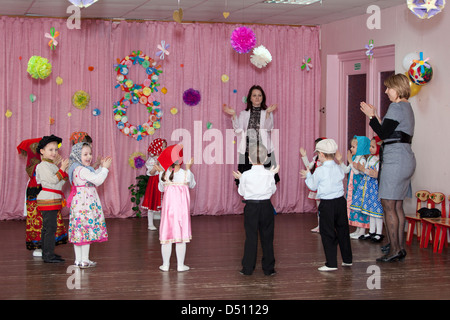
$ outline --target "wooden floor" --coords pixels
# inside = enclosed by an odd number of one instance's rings
[[[317,268],[323,264],[324,259],[320,236],[309,231],[317,222],[315,214],[277,214],[275,236],[276,275],[268,277],[263,274],[259,257],[257,267],[252,277],[239,274],[244,238],[243,215],[223,216],[192,216],[193,241],[187,246],[186,264],[192,268],[187,272],[180,273],[175,270],[176,262],[174,249],[172,256],[172,264],[170,272],[161,272],[158,268],[161,263],[160,245],[157,231],[147,231],[147,218],[107,219],[109,242],[91,245],[90,258],[98,263],[97,267],[80,271],[79,289],[69,289],[68,283],[77,284],[69,279],[75,273],[66,273],[74,260],[73,246],[69,244],[57,247],[56,252],[66,259],[65,264],[44,264],[40,258],[33,258],[31,252],[25,249],[25,221],[0,221],[0,300],[49,300],[53,299],[68,300],[102,299],[127,300],[132,299],[163,300],[367,300],[404,299],[408,300],[423,299],[450,299],[450,249],[445,247],[442,254],[433,253],[432,248],[420,249],[416,240],[408,249],[408,256],[404,262],[377,264],[374,260],[381,255],[380,245],[356,240],[352,240],[354,263],[352,267],[339,267],[338,271],[330,273],[318,272]],[[380,288],[369,289],[367,284],[376,284],[371,279],[373,266],[379,267]]]

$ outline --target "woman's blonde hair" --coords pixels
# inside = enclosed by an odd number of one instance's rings
[[[410,86],[410,82],[407,76],[403,74],[394,74],[389,77],[384,81],[384,85],[388,88],[394,89],[397,93],[398,94],[398,98],[403,99],[409,99],[411,92]]]

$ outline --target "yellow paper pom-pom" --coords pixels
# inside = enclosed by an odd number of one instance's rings
[[[72,100],[72,104],[77,108],[83,110],[86,108],[90,100],[90,95],[84,91],[83,90],[79,90],[73,95]]]

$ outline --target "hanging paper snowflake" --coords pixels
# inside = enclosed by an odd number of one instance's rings
[[[251,51],[253,49],[256,44],[256,38],[254,33],[251,29],[244,26],[236,28],[232,33],[231,38],[231,44],[234,50],[238,52],[239,53],[247,53]]]
[[[272,61],[272,57],[269,51],[262,45],[261,45],[254,49],[253,50],[253,56],[252,54],[250,60],[252,64],[259,68],[266,67],[267,64]]]

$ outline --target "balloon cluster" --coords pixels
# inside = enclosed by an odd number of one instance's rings
[[[410,86],[411,92],[410,97],[415,96],[420,91],[422,87],[432,79],[433,70],[429,62],[428,63],[429,58],[423,59],[423,51],[418,54],[415,51],[406,55],[403,60],[403,67],[408,71],[404,74],[410,79]]]

